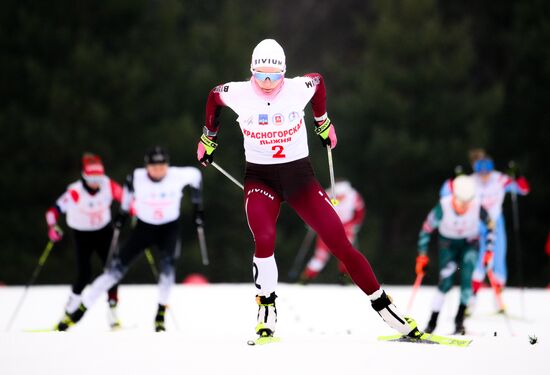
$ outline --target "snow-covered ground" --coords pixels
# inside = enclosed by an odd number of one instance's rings
[[[481,290],[476,310],[466,323],[474,342],[467,348],[383,342],[377,341],[377,336],[393,333],[371,308],[368,300],[356,286],[316,285],[305,286],[281,284],[277,292],[278,322],[277,334],[282,338],[282,342],[263,346],[248,346],[245,341],[254,337],[256,309],[253,284],[212,284],[208,285],[176,285],[172,297],[171,312],[167,318],[167,333],[154,333],[153,328],[157,291],[154,285],[122,285],[120,289],[119,315],[126,329],[116,332],[109,332],[106,319],[107,304],[103,299],[93,306],[81,322],[68,332],[31,333],[25,331],[50,327],[60,318],[70,286],[37,286],[29,289],[19,313],[10,330],[6,332],[6,327],[24,287],[0,287],[0,374],[5,375],[88,375],[128,374],[133,375],[189,374],[315,374],[505,374],[550,373],[550,290],[507,288],[504,297],[511,315],[508,320],[501,315],[494,315],[494,299],[489,289]],[[421,287],[410,313],[423,328],[428,320],[434,287]],[[448,294],[445,307],[441,314],[437,333],[447,334],[453,331],[453,318],[458,304],[458,288]],[[406,308],[411,292],[411,287],[384,286],[401,310]],[[537,335],[538,341],[534,346],[529,343],[529,335]]]

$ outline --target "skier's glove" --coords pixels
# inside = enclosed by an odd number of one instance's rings
[[[205,226],[204,225],[204,211],[198,209],[194,211],[194,221],[195,225],[197,228]]]
[[[113,224],[115,228],[120,230],[123,227],[129,216],[129,213],[126,211],[121,210],[116,216],[113,222]]]
[[[513,161],[508,162],[508,168],[507,173],[516,183],[518,188],[522,191],[528,193],[530,189],[530,187],[529,183],[525,177],[522,174],[520,170],[518,165]]]
[[[483,257],[483,264],[485,268],[489,268],[492,266],[493,260],[493,251],[489,249],[487,249]]]
[[[203,134],[200,138],[197,149],[197,159],[205,166],[206,166],[213,161],[213,154],[215,150],[218,145],[215,141],[216,141],[216,137],[208,136]]]
[[[429,258],[428,256],[424,254],[421,254],[417,256],[416,261],[416,265],[415,270],[417,275],[423,274],[425,268],[429,262]]]
[[[530,186],[528,181],[527,180],[524,176],[519,176],[519,177],[515,179],[515,181],[519,189],[522,191],[528,192],[530,190]]]
[[[63,236],[63,232],[61,228],[57,225],[50,225],[48,231],[48,235],[49,239],[53,242],[57,242],[61,240]]]
[[[337,140],[336,134],[332,124],[328,116],[324,121],[318,122],[314,132],[320,137],[323,146],[328,146],[332,149],[336,148]]]

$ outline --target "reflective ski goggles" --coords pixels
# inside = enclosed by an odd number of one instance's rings
[[[492,160],[490,159],[480,159],[474,162],[473,169],[475,173],[479,173],[483,174],[485,173],[489,173],[494,170],[494,164]]]
[[[269,73],[267,72],[259,72],[253,71],[253,75],[255,79],[262,81],[264,81],[269,78],[271,82],[276,81],[281,79],[284,77],[284,73],[282,72]]]

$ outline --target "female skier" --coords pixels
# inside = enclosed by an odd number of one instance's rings
[[[260,338],[273,337],[277,316],[275,304],[278,273],[274,252],[276,233],[276,224],[282,202],[287,202],[318,235],[333,253],[345,266],[353,280],[371,300],[372,306],[390,326],[406,336],[418,337],[423,334],[417,329],[415,321],[403,315],[395,306],[380,286],[368,261],[348,240],[343,226],[329,198],[315,176],[309,158],[307,135],[304,117],[304,108],[311,100],[315,123],[315,131],[324,146],[334,148],[337,143],[336,132],[326,112],[326,92],[323,77],[317,72],[294,78],[285,78],[286,68],[285,54],[282,47],[273,39],[267,39],[260,42],[253,51],[251,62],[252,77],[246,81],[225,83],[212,89],[206,102],[206,122],[197,149],[198,160],[205,166],[212,162],[220,128],[219,115],[222,107],[230,107],[237,115],[244,141],[246,164],[244,184],[244,208],[255,243],[255,252],[253,258],[253,276],[257,293],[256,300],[259,306],[256,331]]]

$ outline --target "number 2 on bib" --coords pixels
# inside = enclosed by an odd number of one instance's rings
[[[284,147],[279,145],[274,145],[273,147],[272,145],[272,150],[276,152],[271,156],[274,158],[284,158],[287,156],[283,153]]]

